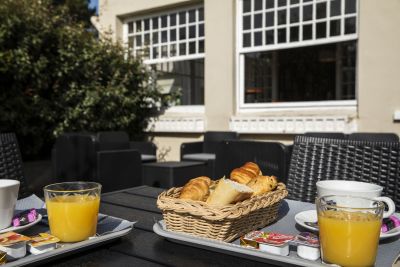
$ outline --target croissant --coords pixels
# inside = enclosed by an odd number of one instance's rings
[[[182,199],[188,199],[192,200],[205,201],[209,194],[209,187],[211,183],[211,179],[205,176],[201,176],[201,177],[194,178],[192,179],[182,188],[181,193],[179,198]]]
[[[234,169],[231,173],[230,176],[231,180],[235,181],[239,183],[246,184],[259,175],[260,175],[261,172],[257,164],[256,164],[252,162],[246,162],[242,167]]]
[[[274,190],[277,186],[277,178],[274,176],[258,176],[250,181],[247,185],[249,187],[254,190],[253,196],[260,195]]]

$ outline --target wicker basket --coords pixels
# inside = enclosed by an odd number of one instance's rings
[[[277,218],[280,205],[282,200],[288,193],[284,184],[279,183],[277,190],[251,198],[233,205],[228,205],[221,207],[214,207],[200,201],[182,200],[178,198],[182,187],[169,189],[158,196],[157,205],[162,210],[167,229],[172,231],[188,233],[196,236],[214,239],[229,242],[249,232],[263,227],[274,222]]]

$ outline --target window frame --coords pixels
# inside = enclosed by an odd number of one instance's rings
[[[256,47],[243,47],[243,14],[251,14],[252,19],[254,11],[243,13],[243,0],[236,0],[236,51],[235,56],[236,64],[236,75],[235,79],[236,87],[236,97],[237,101],[236,110],[238,113],[278,111],[311,110],[316,110],[323,108],[333,109],[344,108],[351,110],[356,109],[358,96],[358,48],[357,51],[355,70],[355,100],[304,101],[271,103],[245,103],[245,72],[244,55],[247,53],[275,51],[286,49],[335,43],[347,41],[358,40],[359,26],[359,6],[360,0],[356,0],[356,14],[344,14],[345,5],[344,4],[345,0],[341,0],[341,15],[334,17],[339,19],[343,22],[346,17],[356,17],[356,33],[349,34],[320,39],[315,39],[315,30],[311,31],[313,35],[312,40],[282,43],[281,44],[263,45]],[[291,5],[288,0],[287,6],[282,7],[276,7],[277,0],[275,0],[275,5],[273,9],[274,14],[274,25],[272,29],[275,29],[274,34],[276,41],[278,25],[277,27],[277,11],[283,9],[289,9],[292,7],[299,7],[300,12],[299,17],[299,21],[295,24],[299,26],[299,37],[302,33],[301,27],[303,24],[301,17],[303,4],[303,0],[299,0],[298,4]],[[316,3],[325,1],[317,0],[313,0],[311,5],[313,5],[313,18],[305,24],[311,24],[314,29],[317,22],[323,21],[327,21],[327,35],[329,35],[330,24],[328,14],[325,19],[316,19]],[[290,17],[287,13],[285,28],[290,28],[289,23]],[[262,31],[265,31],[265,16],[263,16],[262,23]],[[256,14],[261,13],[265,13],[266,9],[262,8],[261,11],[256,11]],[[329,10],[331,1],[328,0],[326,9]],[[341,23],[341,32],[344,32],[344,23]],[[286,39],[289,39],[289,31],[286,31]],[[254,31],[251,25],[249,33],[253,33]],[[251,34],[251,45],[253,42],[253,34]],[[253,26],[253,19],[250,22]],[[265,5],[265,1],[263,1],[263,6]]]

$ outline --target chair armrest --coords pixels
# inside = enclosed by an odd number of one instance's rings
[[[182,143],[180,149],[180,157],[182,161],[183,155],[187,154],[202,153],[203,151],[203,146],[204,142],[202,141],[198,141],[200,142],[190,142]]]
[[[141,154],[156,155],[157,151],[157,147],[154,143],[150,142],[132,141],[130,143],[130,148],[133,149],[138,150]]]

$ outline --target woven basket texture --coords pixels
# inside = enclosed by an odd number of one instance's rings
[[[284,184],[279,183],[277,190],[262,195],[256,196],[238,203],[221,207],[210,206],[204,202],[199,201],[183,200],[178,198],[182,187],[169,189],[158,196],[157,205],[162,210],[167,229],[171,231],[188,233],[197,236],[229,242],[249,232],[263,227],[275,221],[278,216],[278,211],[282,200],[288,193]]]
[[[297,136],[294,143],[287,183],[289,194],[288,198],[308,202],[314,202],[317,194],[316,182],[320,180],[351,180],[377,184],[383,187],[382,195],[392,198],[396,205],[396,210],[400,209],[400,142],[376,142],[345,140]]]

